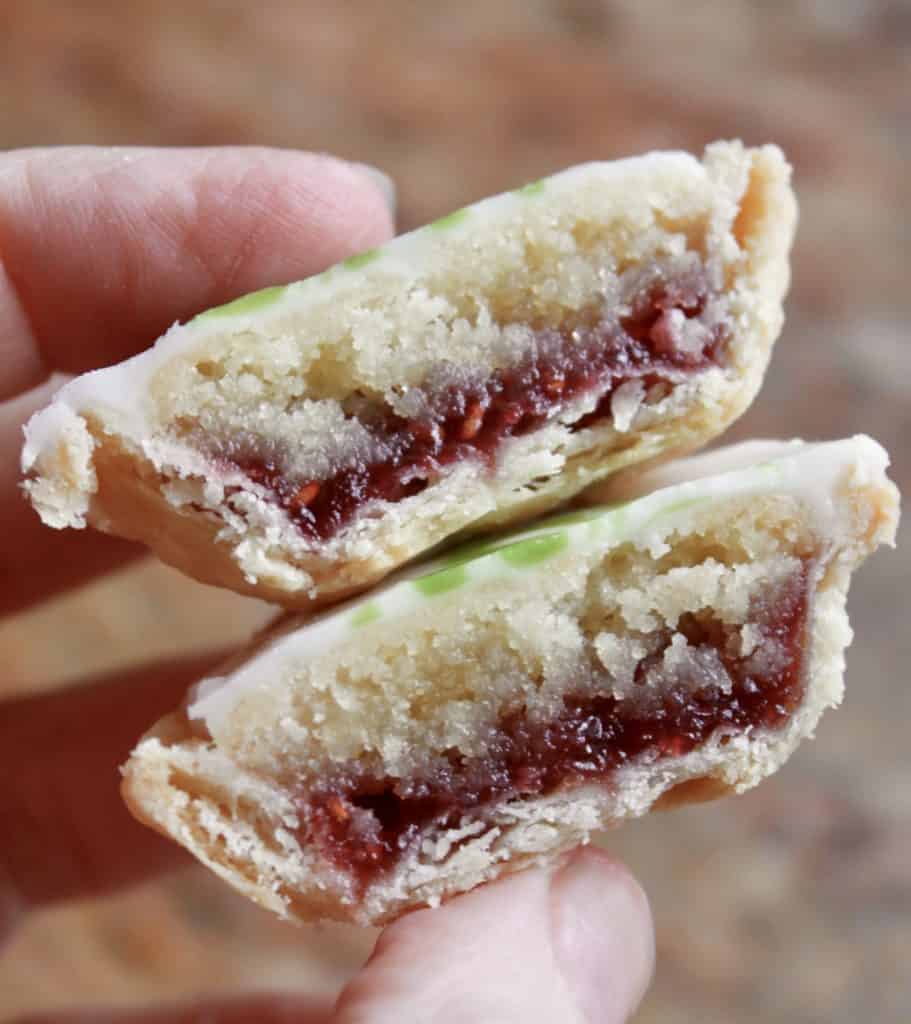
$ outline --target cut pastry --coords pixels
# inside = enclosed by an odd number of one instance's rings
[[[231,884],[281,915],[299,919],[325,917],[376,924],[587,841],[594,831],[658,807],[746,790],[779,767],[842,694],[843,651],[851,637],[844,602],[851,572],[876,545],[893,542],[898,514],[898,493],[886,476],[887,454],[863,436],[840,442],[749,444],[685,462],[673,470],[684,480],[623,504],[573,511],[505,537],[478,542],[398,574],[375,591],[308,620],[288,615],[244,656],[195,688],[183,709],[164,719],[141,740],[125,769],[124,795],[138,817],[177,840]]]
[[[482,529],[544,512],[619,467],[694,448],[721,432],[753,400],[781,324],[795,211],[787,166],[778,148],[721,143],[709,147],[702,162],[682,152],[585,165],[465,209],[308,280],[255,293],[171,329],[153,348],[120,365],[75,379],[29,424],[23,458],[27,492],[44,521],[54,527],[90,525],[149,544],[161,558],[199,579],[299,608],[356,591],[461,530]]]

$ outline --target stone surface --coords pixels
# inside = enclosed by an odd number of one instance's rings
[[[802,209],[789,318],[760,401],[729,435],[834,437],[865,429],[892,450],[898,484],[911,484],[911,349],[906,340],[911,294],[908,284],[911,8],[907,0],[831,0],[825,3],[524,0],[421,5],[399,0],[373,5],[267,0],[84,2],[10,0],[0,14],[0,145],[10,147],[70,142],[187,144],[266,143],[333,151],[384,167],[399,183],[402,228],[428,221],[472,200],[591,157],[614,157],[656,147],[698,148],[716,136],[780,142],[794,162]],[[650,893],[658,925],[657,982],[636,1019],[643,1024],[898,1021],[911,1017],[911,770],[907,756],[910,639],[904,590],[910,559],[905,528],[897,553],[878,555],[858,579],[851,603],[858,638],[848,657],[848,700],[781,774],[744,798],[653,817],[604,840],[635,867]],[[125,1004],[220,988],[336,986],[366,953],[372,936],[342,929],[294,930],[272,920],[203,873],[192,870],[109,900],[49,912],[29,920],[0,960],[0,1014],[93,1001]],[[227,622],[235,636],[263,621],[263,606],[206,590],[159,566],[145,565],[0,625],[3,692],[33,690],[156,655],[217,643]]]

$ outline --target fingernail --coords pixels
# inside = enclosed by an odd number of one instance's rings
[[[354,163],[354,167],[365,176],[369,178],[382,194],[393,221],[395,221],[397,201],[397,192],[395,184],[390,176],[372,165],[361,163]]]
[[[583,1020],[592,1023],[625,1021],[639,1004],[650,982],[654,966],[654,933],[647,899],[642,889],[624,866],[603,852],[588,848],[575,852],[555,874],[551,882],[551,904],[554,954],[557,965],[578,1005]]]

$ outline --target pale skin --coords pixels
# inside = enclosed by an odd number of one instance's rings
[[[6,615],[125,563],[141,553],[134,545],[90,531],[52,531],[42,526],[18,489],[22,424],[68,375],[115,362],[144,348],[170,324],[256,288],[298,279],[387,239],[393,232],[391,190],[374,171],[325,156],[263,149],[139,150],[74,148],[14,152],[0,156],[0,608]],[[648,985],[653,965],[653,934],[647,899],[626,868],[602,852],[583,849],[549,869],[528,870],[459,897],[437,910],[411,913],[385,929],[370,959],[333,1004],[298,995],[264,996],[113,1013],[73,1011],[30,1018],[34,1022],[235,1022],[493,1024],[612,1024],[629,1019]],[[190,683],[213,664],[210,658],[150,665],[62,692],[5,701],[0,708],[0,940],[8,937],[27,912],[65,901],[102,895],[182,865],[186,858],[175,846],[134,822],[118,798],[118,768],[142,730],[177,703]]]

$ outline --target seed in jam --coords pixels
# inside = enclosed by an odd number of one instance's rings
[[[627,317],[537,329],[531,354],[516,365],[495,371],[486,382],[460,388],[448,387],[427,395],[426,413],[408,420],[388,409],[366,426],[384,455],[374,460],[343,467],[324,480],[288,480],[276,460],[232,459],[251,481],[270,492],[307,539],[327,541],[343,529],[372,501],[394,502],[419,494],[449,466],[469,458],[494,466],[499,447],[507,438],[525,436],[562,412],[573,401],[592,392],[599,396],[596,408],[569,427],[576,432],[611,417],[611,398],[624,383],[641,380],[645,393],[654,393],[656,384],[671,389],[682,376],[720,363],[727,337],[722,326],[709,330],[699,320],[710,295],[705,273],[691,273],[649,288],[632,302]]]
[[[684,756],[716,734],[729,735],[752,729],[780,729],[804,699],[803,644],[808,617],[810,563],[804,563],[785,584],[774,588],[773,601],[754,607],[751,622],[763,633],[765,649],[775,656],[739,655],[734,628],[704,613],[683,615],[676,626],[697,656],[715,652],[731,683],[729,690],[700,679],[679,678],[652,702],[638,704],[609,695],[566,696],[561,714],[547,721],[530,720],[522,707],[502,715],[486,757],[467,759],[453,750],[433,772],[420,778],[373,778],[354,772],[326,781],[302,800],[304,840],[319,847],[327,858],[353,875],[362,888],[387,871],[428,831],[455,828],[467,814],[476,820],[505,800],[545,795],[593,781],[607,783],[618,768],[635,760]],[[644,683],[673,640],[668,629],[659,648],[637,665],[637,678]]]

